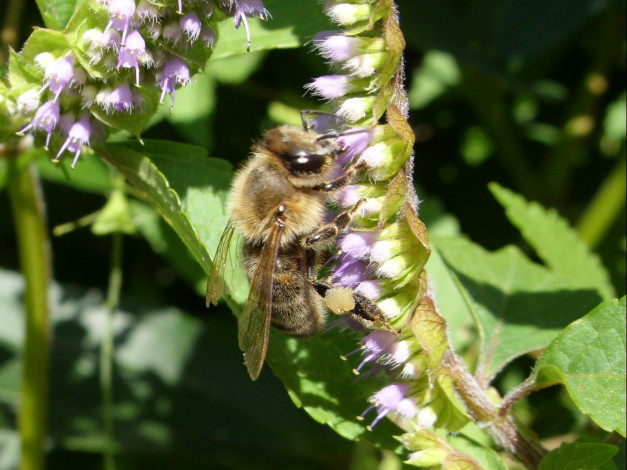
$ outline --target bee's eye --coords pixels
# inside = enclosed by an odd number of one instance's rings
[[[292,155],[285,153],[281,153],[281,157],[288,167],[291,170],[297,173],[319,173],[324,169],[327,158],[325,156],[312,154],[306,154]]]

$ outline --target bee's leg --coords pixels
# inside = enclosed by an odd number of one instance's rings
[[[331,192],[341,188],[350,184],[354,180],[355,176],[358,171],[366,166],[366,162],[360,162],[358,163],[347,166],[343,175],[329,182],[318,185],[313,187],[312,189],[318,191],[327,192]]]
[[[384,314],[374,301],[346,287],[333,287],[323,281],[313,281],[312,285],[316,291],[324,300],[328,308],[333,312],[339,315],[350,315],[350,318],[366,328],[379,327],[383,327],[391,333],[398,335],[399,331],[393,328],[388,322]]]
[[[339,233],[347,227],[351,220],[354,213],[358,210],[359,206],[365,202],[365,199],[360,199],[354,206],[339,213],[332,222],[324,225],[312,234],[302,239],[301,242],[305,249],[306,254],[307,272],[308,279],[313,282],[317,277],[317,269],[318,254],[321,249],[329,244],[336,239]]]
[[[354,206],[339,213],[332,222],[324,225],[312,234],[306,237],[301,241],[306,249],[318,250],[327,245],[336,238],[340,231],[344,230],[350,222],[354,214],[365,201],[362,197]]]

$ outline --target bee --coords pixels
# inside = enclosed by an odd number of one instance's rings
[[[363,200],[352,207],[337,214],[331,222],[326,223],[327,204],[334,192],[352,182],[363,165],[350,163],[342,172],[336,160],[342,149],[335,140],[310,129],[287,126],[280,126],[266,132],[262,139],[253,146],[251,157],[237,173],[232,184],[230,202],[230,220],[220,240],[207,284],[206,305],[216,304],[225,289],[224,272],[233,235],[237,230],[244,238],[243,250],[245,270],[250,283],[250,292],[238,322],[238,340],[251,379],[257,379],[264,363],[271,324],[278,329],[296,337],[308,337],[320,332],[325,323],[326,316],[325,295],[332,293],[341,300],[340,307],[329,306],[336,313],[347,313],[363,324],[382,323],[388,327],[385,318],[374,302],[355,292],[348,293],[317,279],[321,256],[327,247],[333,244],[340,232],[346,228]]]

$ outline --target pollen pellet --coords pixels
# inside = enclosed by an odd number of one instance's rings
[[[328,290],[324,298],[326,306],[335,314],[340,315],[355,309],[355,300],[351,289],[342,287],[336,287]]]

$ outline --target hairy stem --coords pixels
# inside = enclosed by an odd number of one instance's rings
[[[18,157],[9,158],[10,170],[8,184],[15,226],[21,270],[25,281],[24,301],[25,307],[25,338],[22,356],[21,400],[19,414],[19,429],[21,437],[21,460],[20,469],[25,470],[39,470],[44,468],[44,441],[46,428],[49,350],[50,336],[48,320],[48,304],[47,291],[50,275],[50,250],[46,223],[44,202],[37,171],[33,162],[26,156]]]
[[[546,452],[540,445],[522,434],[509,416],[499,416],[499,410],[497,405],[489,399],[474,377],[464,367],[461,359],[449,350],[444,357],[442,364],[451,371],[456,392],[464,402],[472,418],[480,425],[485,428],[492,437],[509,453],[517,459],[528,469],[536,469]]]

